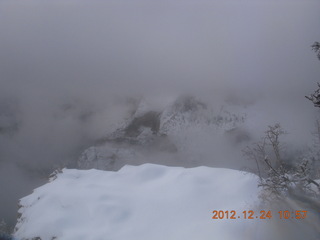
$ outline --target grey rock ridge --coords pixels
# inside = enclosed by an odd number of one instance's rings
[[[206,138],[215,137],[220,134],[226,134],[233,141],[246,141],[249,135],[238,129],[245,120],[244,115],[238,114],[233,114],[222,108],[215,112],[211,107],[192,96],[181,96],[166,107],[161,111],[151,110],[142,99],[137,105],[130,118],[125,121],[123,125],[111,133],[106,134],[106,137],[97,141],[95,145],[88,148],[81,155],[77,163],[79,169],[86,169],[117,170],[126,164],[140,164],[148,162],[170,165],[187,166],[194,166],[196,162],[201,160],[197,153],[197,145],[201,144],[201,135],[204,135],[203,142]]]
[[[0,98],[0,135],[12,135],[17,132],[21,124],[21,115],[18,102],[16,100],[12,99]]]

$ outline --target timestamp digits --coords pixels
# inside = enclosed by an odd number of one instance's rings
[[[238,211],[232,210],[225,210],[227,211],[219,210],[215,210],[213,211],[212,212],[212,219],[272,219],[274,214],[277,217],[275,218],[284,219],[305,219],[307,216],[307,211],[303,210],[289,211],[288,210],[275,212],[275,214],[270,210],[266,211],[267,210],[261,210],[260,212],[256,212],[252,210],[246,210],[239,213],[236,212]]]

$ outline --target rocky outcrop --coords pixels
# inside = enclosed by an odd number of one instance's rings
[[[81,169],[88,169],[93,168],[107,170],[117,170],[127,163],[134,164],[137,158],[143,159],[147,159],[150,153],[157,155],[161,153],[170,154],[178,154],[188,148],[184,142],[186,137],[188,138],[188,144],[192,143],[192,135],[191,131],[197,130],[207,132],[228,132],[231,137],[237,126],[244,121],[244,117],[239,115],[233,114],[222,108],[217,112],[201,101],[192,96],[185,95],[178,98],[161,111],[155,111],[150,108],[144,100],[140,100],[140,104],[136,104],[136,109],[131,113],[131,117],[120,127],[115,131],[109,134],[104,138],[99,140],[96,145],[89,148],[83,152],[78,161],[78,167]],[[173,160],[178,156],[172,156]],[[184,165],[180,161],[179,166]],[[235,134],[237,139],[239,134]]]

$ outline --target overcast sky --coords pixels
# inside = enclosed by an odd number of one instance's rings
[[[320,1],[251,0],[231,1],[125,1],[61,1],[0,1],[0,96],[17,99],[26,122],[49,129],[50,115],[57,105],[80,98],[83,104],[104,106],[113,96],[141,95],[162,98],[183,93],[190,93],[198,96],[210,98],[230,94],[236,94],[244,98],[260,98],[265,102],[255,110],[264,126],[277,121],[290,123],[289,130],[301,129],[299,125],[313,125],[315,108],[303,97],[315,89],[320,73],[320,64],[310,46],[314,41],[320,41],[319,20]]]
[[[241,97],[259,99],[260,103],[250,110],[252,117],[249,126],[263,128],[267,125],[279,122],[296,134],[309,133],[317,113],[313,106],[303,97],[315,90],[320,74],[320,64],[310,46],[315,41],[320,41],[320,2],[307,0],[273,1],[268,0],[208,1],[201,0],[187,1],[170,0],[148,1],[125,0],[113,1],[10,1],[0,0],[0,100],[4,106],[9,103],[21,124],[16,135],[0,139],[1,160],[23,163],[53,162],[74,152],[82,142],[78,139],[99,136],[107,129],[107,119],[118,111],[116,107],[105,113],[98,114],[90,126],[71,118],[55,117],[59,105],[76,101],[82,106],[74,114],[85,111],[99,111],[115,97],[143,95],[160,99],[185,93],[189,93],[208,99],[217,95],[223,98],[227,94],[236,94]],[[24,178],[22,173],[13,186],[19,189]],[[0,165],[0,172],[20,173]],[[4,201],[11,202],[10,197],[20,195],[18,190]],[[1,174],[7,178],[13,174]]]
[[[104,96],[113,93],[153,92],[176,91],[198,91],[211,92],[219,88],[232,88],[246,91],[252,86],[257,90],[266,88],[280,93],[312,89],[319,73],[319,63],[312,54],[310,46],[313,42],[320,39],[319,23],[320,18],[318,1],[202,1],[194,1],[17,1],[0,1],[0,10],[1,90],[10,94],[23,96],[32,95],[36,98],[47,97],[57,97],[62,94],[82,94]]]

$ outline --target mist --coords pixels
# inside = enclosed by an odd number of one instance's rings
[[[288,133],[286,141],[296,146],[310,142],[310,133],[314,128],[314,122],[319,113],[304,96],[314,92],[320,73],[320,65],[310,47],[314,41],[319,41],[320,3],[316,1],[177,1],[71,1],[0,1],[0,185],[2,192],[0,199],[0,217],[12,225],[16,219],[15,214],[18,200],[46,181],[49,173],[59,166],[75,167],[74,162],[81,153],[125,117],[126,107],[120,102],[127,97],[142,96],[163,106],[167,101],[185,93],[201,97],[205,102],[219,107],[229,95],[237,99],[255,103],[247,107],[248,120],[246,126],[257,139],[269,125],[279,122]],[[216,154],[222,158],[225,151],[237,155],[231,147]]]

